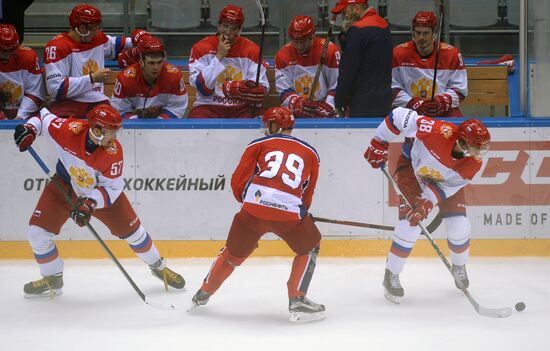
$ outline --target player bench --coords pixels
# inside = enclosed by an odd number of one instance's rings
[[[508,72],[505,66],[467,66],[468,78],[468,95],[462,103],[465,106],[490,106],[490,116],[495,116],[495,106],[505,106],[505,115],[508,115],[509,105]],[[275,89],[274,75],[275,69],[268,69],[267,75],[270,86],[269,94],[264,105],[268,107],[277,106],[280,104],[279,95]],[[188,111],[196,99],[196,92],[194,88],[188,84],[189,80],[189,70],[183,70],[184,79],[189,98]],[[104,92],[106,96],[111,96],[116,76],[121,71],[112,71],[109,79],[105,84]]]

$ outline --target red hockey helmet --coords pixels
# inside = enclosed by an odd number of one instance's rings
[[[414,31],[414,28],[418,26],[425,27],[429,27],[433,29],[435,29],[437,25],[437,18],[435,13],[430,11],[426,12],[418,12],[414,17],[412,20],[412,28]]]
[[[243,8],[230,4],[224,7],[220,12],[219,17],[219,23],[225,22],[226,23],[236,24],[241,28],[245,20]]]
[[[461,148],[465,156],[471,156],[481,161],[483,155],[488,151],[491,137],[489,131],[481,121],[475,119],[465,120],[459,127],[457,143]],[[458,142],[458,141],[462,141],[463,143]]]
[[[311,17],[309,16],[295,16],[292,20],[288,29],[288,33],[289,37],[293,40],[303,40],[312,37],[315,33],[315,26]]]
[[[100,126],[102,129],[111,130],[118,130],[122,125],[122,118],[120,114],[116,109],[111,106],[106,104],[102,104],[95,107],[87,114],[87,118],[89,122],[90,127]]]
[[[138,44],[138,48],[140,52],[141,55],[145,55],[149,54],[160,53],[164,54],[165,53],[165,49],[161,40],[159,38],[149,35],[151,36],[148,36],[142,37]]]
[[[100,11],[96,8],[90,5],[86,4],[79,4],[74,7],[71,12],[69,17],[69,21],[71,28],[78,28],[81,24],[92,25],[97,25],[102,23],[102,15]]]
[[[12,52],[16,50],[19,46],[19,37],[17,32],[14,26],[10,24],[0,24],[0,50],[6,52]]]
[[[262,120],[268,128],[271,123],[275,123],[279,129],[283,130],[288,129],[292,129],[294,126],[294,116],[288,108],[284,107],[272,107],[267,109],[262,118]]]

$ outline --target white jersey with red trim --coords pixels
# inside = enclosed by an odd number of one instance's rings
[[[306,215],[311,203],[318,176],[320,159],[315,149],[303,141],[286,134],[275,134],[258,139],[250,143],[246,148],[237,167],[232,176],[231,183],[233,193],[236,199],[243,204],[242,208],[254,216],[265,220],[282,221],[299,220]]]
[[[98,147],[94,152],[88,153],[85,148],[88,136],[89,125],[87,120],[70,118],[59,118],[44,108],[40,112],[40,117],[32,117],[28,122],[36,128],[39,135],[43,135],[54,143],[59,160],[68,174],[72,188],[78,197],[90,197],[97,202],[96,208],[108,207],[114,203],[123,190],[124,184],[122,176],[123,164],[123,152],[121,144],[115,140],[113,146],[109,148]]]
[[[153,86],[148,86],[143,77],[143,72],[138,63],[132,65],[118,74],[115,84],[110,104],[114,107],[122,114],[123,118],[138,118],[137,111],[153,107],[161,106],[158,118],[168,119],[171,118],[182,118],[188,105],[188,97],[182,72],[176,67],[166,62],[164,62],[159,75]]]
[[[423,58],[417,53],[415,44],[412,40],[395,47],[393,51],[392,66],[392,86],[394,98],[393,106],[397,106],[406,107],[407,103],[414,97],[418,97],[427,100],[431,98],[436,54],[435,50],[427,57]],[[450,95],[452,99],[452,103],[451,108],[456,108],[467,95],[468,91],[467,82],[467,72],[461,54],[458,49],[441,41],[435,91],[435,95],[446,93]]]
[[[250,80],[255,81],[257,73],[259,54],[259,46],[244,37],[239,36],[235,43],[231,47],[226,56],[220,61],[216,56],[219,41],[218,36],[213,35],[205,38],[194,45],[191,50],[189,64],[189,69],[190,73],[189,78],[190,84],[196,91],[196,100],[192,106],[209,105],[238,106],[245,105],[246,102],[235,99],[230,99],[224,96],[222,88],[223,84],[227,81],[235,81]],[[263,86],[269,91],[269,83],[266,75],[268,64],[262,60],[262,66],[260,70],[260,75],[259,84]]]
[[[275,57],[276,72],[275,75],[276,89],[280,96],[281,106],[288,107],[290,98],[294,96],[301,96],[306,99],[308,98],[321,57],[325,40],[321,38],[315,38],[313,42],[312,47],[306,55],[300,55],[291,44],[287,44],[278,51]],[[340,56],[340,52],[335,44],[329,43],[316,89],[313,100],[316,101],[325,101],[334,108],[334,100],[338,76]]]
[[[480,169],[482,162],[477,160],[473,157],[465,157],[456,159],[451,156],[458,136],[458,125],[442,120],[436,120],[429,117],[418,115],[414,110],[398,107],[393,110],[380,125],[376,132],[376,137],[383,141],[390,142],[402,133],[406,137],[415,138],[411,151],[411,163],[417,179],[422,189],[422,197],[429,199],[434,205],[451,196],[467,185]]]
[[[10,118],[16,117],[27,118],[29,114],[38,110],[40,104],[44,99],[44,92],[42,75],[43,71],[39,64],[38,57],[33,49],[25,47],[19,47],[16,51],[14,55],[10,57],[8,61],[4,62],[0,60],[0,91],[8,96],[4,109],[7,111]]]
[[[49,96],[57,100],[68,99],[86,103],[103,101],[109,99],[103,93],[104,83],[92,83],[89,74],[94,72],[104,67],[105,58],[114,59],[120,51],[132,46],[131,39],[123,37],[112,37],[101,32],[89,43],[81,43],[74,40],[66,33],[58,35],[49,41],[44,50],[44,59],[46,75],[46,85]]]

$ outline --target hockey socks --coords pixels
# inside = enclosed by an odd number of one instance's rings
[[[215,293],[227,278],[229,277],[236,267],[241,265],[245,261],[247,257],[237,257],[230,254],[228,249],[225,246],[220,252],[210,269],[210,271],[204,279],[201,290],[211,295]]]

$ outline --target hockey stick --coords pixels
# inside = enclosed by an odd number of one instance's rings
[[[326,39],[324,44],[319,63],[317,67],[316,73],[311,87],[310,93],[308,97],[308,101],[313,101],[313,100],[320,76],[328,48],[332,35],[333,28],[336,21],[337,15],[335,14],[331,19]]]
[[[261,18],[261,30],[260,45],[259,54],[258,65],[256,75],[255,84],[256,88],[259,84],[260,75],[262,63],[263,55],[264,40],[265,34],[265,18],[263,8],[261,3],[260,0],[255,0],[260,12]]]
[[[467,289],[462,284],[460,280],[454,280],[461,288],[461,290],[479,315],[495,318],[505,318],[511,316],[513,311],[511,307],[497,308],[489,308],[481,306],[471,295]],[[439,248],[435,242],[427,228],[420,221],[419,225],[425,235],[436,252],[447,268],[453,278],[452,269],[451,265]],[[411,205],[401,191],[398,185],[385,168],[384,165],[380,168],[394,189],[405,205],[412,209]]]
[[[440,44],[442,31],[444,12],[443,0],[439,0],[439,5],[440,15],[439,22],[438,35],[436,45],[436,50],[435,61],[434,74],[432,84],[431,100],[433,100],[434,99],[436,84],[438,65],[440,49]]]
[[[156,303],[148,299],[146,295],[142,292],[129,275],[102,239],[89,222],[86,222],[86,226],[100,244],[105,251],[110,257],[133,288],[139,296],[146,304],[159,309],[166,310],[176,310],[175,306],[171,304],[167,306]],[[46,165],[31,145],[28,149],[29,152],[42,169],[63,195],[72,208],[74,208],[75,204],[55,177],[50,176],[50,171]]]
[[[320,222],[336,224],[343,225],[351,226],[368,228],[385,230],[389,231],[393,231],[395,227],[382,225],[363,223],[359,222],[329,219],[321,217],[317,217],[312,215],[312,219],[316,222]]]

